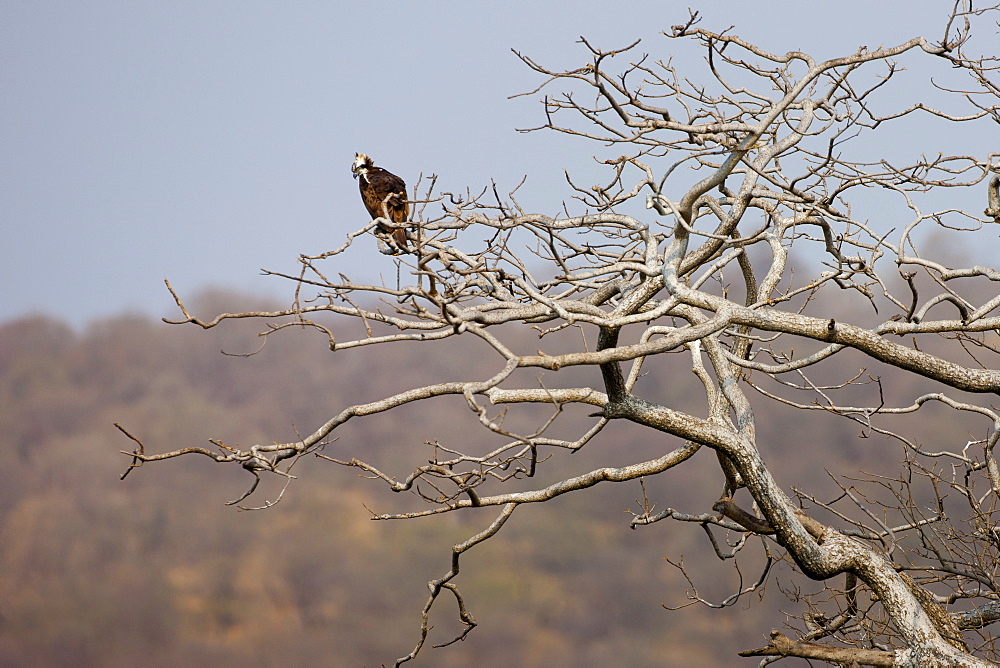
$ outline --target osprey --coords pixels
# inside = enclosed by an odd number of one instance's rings
[[[358,179],[363,202],[372,219],[382,217],[395,223],[406,224],[409,214],[409,205],[406,198],[406,186],[401,178],[379,167],[375,166],[372,159],[363,153],[357,153],[352,168],[353,177]],[[405,231],[402,227],[390,228],[379,224],[380,238],[391,237],[389,243],[393,248],[393,255],[402,251],[409,252]]]

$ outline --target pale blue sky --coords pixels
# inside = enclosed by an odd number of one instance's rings
[[[57,313],[76,324],[129,309],[156,315],[174,315],[163,277],[188,295],[209,284],[286,297],[292,288],[278,279],[259,276],[259,268],[294,271],[299,253],[315,254],[341,245],[345,233],[367,223],[349,168],[355,151],[364,151],[411,183],[420,172],[438,174],[441,190],[480,189],[492,179],[507,190],[528,174],[521,204],[553,215],[569,193],[560,170],[589,162],[595,147],[551,134],[518,135],[514,128],[538,125],[543,118],[536,100],[506,98],[541,82],[509,52],[513,47],[552,67],[581,66],[588,58],[576,41],[581,34],[601,47],[617,47],[643,37],[642,48],[663,59],[680,45],[657,34],[686,19],[688,4],[702,11],[707,29],[736,26],[735,32],[775,52],[803,49],[824,58],[848,53],[860,45],[894,44],[919,34],[938,38],[951,1],[893,2],[570,2],[59,2],[0,0],[0,321],[33,311]],[[372,247],[344,258],[343,270],[357,279],[393,273],[392,260],[377,254]],[[677,51],[678,65],[690,55]]]

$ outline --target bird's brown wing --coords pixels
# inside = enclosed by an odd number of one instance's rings
[[[409,213],[409,205],[406,199],[406,187],[404,181],[399,177],[383,169],[375,167],[369,170],[367,176],[367,183],[361,182],[361,192],[363,201],[372,218],[385,217],[396,223],[404,223],[408,221]],[[393,238],[404,250],[409,250],[406,240],[405,230],[401,228],[395,228],[390,231]]]

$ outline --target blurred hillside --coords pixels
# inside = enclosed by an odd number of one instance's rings
[[[154,452],[209,442],[271,442],[310,432],[345,406],[420,384],[460,378],[462,369],[480,369],[473,378],[495,373],[474,342],[331,352],[317,332],[281,331],[257,356],[224,356],[258,350],[257,324],[237,322],[209,331],[124,315],[77,331],[48,316],[29,317],[0,325],[0,664],[25,666],[381,665],[409,652],[417,638],[427,581],[447,571],[451,545],[481,530],[495,517],[496,508],[405,522],[373,523],[365,506],[381,513],[419,506],[419,500],[320,459],[302,460],[281,502],[267,511],[241,512],[223,503],[239,496],[250,482],[246,473],[199,456],[142,466],[120,482],[132,444],[112,426],[118,421]],[[793,607],[772,583],[765,594],[716,612],[696,604],[674,612],[660,606],[683,606],[689,585],[663,557],[698,564],[699,595],[719,601],[740,586],[735,569],[717,563],[699,526],[664,522],[631,532],[628,512],[642,495],[639,485],[604,485],[536,507],[522,507],[497,537],[465,555],[459,583],[480,626],[465,641],[444,649],[425,649],[413,666],[605,665],[639,666],[756,665],[734,655],[738,650],[762,645],[768,629],[781,625],[780,609]],[[900,449],[882,440],[858,438],[859,426],[828,416],[810,415],[808,422],[759,406],[759,437],[782,485],[809,484],[819,490],[828,473],[893,470]],[[478,439],[474,418],[461,401],[438,400],[428,406],[353,420],[325,453],[336,458],[363,457],[400,478],[428,458],[431,443]],[[522,489],[535,488],[598,466],[627,464],[659,455],[676,444],[638,426],[614,425],[578,454],[556,453]],[[713,453],[705,449],[680,470],[646,482],[651,501],[689,513],[707,513],[723,485]],[[651,364],[640,391],[647,397],[679,404],[696,401],[694,377]],[[212,293],[197,301],[198,314],[262,307],[247,297]],[[450,600],[436,608],[431,642],[446,642],[458,627]],[[920,426],[928,440],[965,437],[961,426],[936,418]],[[752,557],[740,563],[747,583],[758,576]],[[255,500],[274,499],[280,489],[271,487]],[[528,334],[521,342],[530,350],[542,345]],[[582,409],[575,424],[592,424]],[[779,583],[787,565],[773,571]]]

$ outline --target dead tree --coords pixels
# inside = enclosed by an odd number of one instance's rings
[[[193,453],[245,468],[253,482],[237,504],[246,502],[263,476],[285,477],[303,456],[319,457],[361,470],[396,491],[416,494],[429,505],[422,511],[377,515],[375,519],[402,519],[494,506],[498,512],[490,525],[453,548],[449,570],[430,585],[418,642],[396,665],[415,657],[427,640],[430,610],[445,590],[455,597],[466,635],[476,624],[458,590],[459,565],[466,551],[496,535],[518,509],[605,483],[639,482],[684,464],[702,447],[716,451],[720,467],[720,501],[697,516],[647,507],[631,519],[633,529],[669,519],[744,538],[736,547],[790,560],[801,575],[826,584],[825,597],[807,600],[796,638],[773,630],[771,644],[742,653],[769,662],[788,655],[846,664],[916,666],[984,666],[1000,657],[986,627],[1000,618],[1000,534],[997,523],[1000,475],[994,449],[1000,433],[998,350],[1000,268],[953,264],[964,235],[996,236],[999,111],[996,59],[972,56],[972,23],[991,11],[957,3],[937,41],[920,37],[819,62],[804,52],[771,53],[730,33],[703,30],[696,15],[665,33],[666,45],[686,40],[705,56],[700,74],[641,54],[637,45],[607,51],[581,39],[587,62],[575,70],[553,70],[517,53],[545,81],[529,94],[542,96],[545,128],[595,142],[608,177],[590,188],[567,177],[575,201],[556,217],[523,211],[514,192],[502,197],[494,185],[478,195],[414,191],[413,254],[399,258],[399,285],[365,285],[338,274],[337,258],[357,247],[363,228],[334,251],[303,257],[290,309],[196,318],[174,294],[184,322],[211,328],[237,317],[267,320],[266,338],[294,325],[322,331],[334,356],[357,348],[476,337],[493,351],[474,378],[417,386],[375,402],[348,406],[296,442],[183,447],[153,454],[136,441],[131,467]],[[862,430],[895,438],[909,452],[896,477],[867,480],[880,495],[840,479],[842,494],[825,499],[777,478],[758,446],[754,405],[777,401],[807,421],[818,411],[858,422]],[[358,458],[335,458],[322,452],[344,422],[445,395],[461,398],[484,430],[505,440],[487,452],[436,446],[430,462],[398,477]],[[666,445],[662,456],[612,467],[566,473],[558,483],[510,491],[512,482],[527,483],[541,466],[573,466],[561,453],[599,446],[603,430],[613,419],[646,428]],[[688,411],[641,396],[642,367],[668,354],[685,362],[703,402],[701,411]],[[926,135],[911,137],[902,157],[871,156],[871,149],[914,116],[931,125],[960,125],[983,138],[981,155],[952,155]],[[895,424],[932,404],[968,414],[981,437],[955,433],[953,447],[932,452]],[[886,402],[876,378],[856,365],[858,359],[936,386],[897,405]],[[573,351],[525,351],[508,337],[512,327],[532,330],[542,340],[569,329],[583,333]],[[939,63],[951,79],[930,82],[926,98],[906,100],[892,87],[903,66],[921,72]],[[572,405],[589,406],[590,422],[571,439],[554,430]],[[530,405],[550,410],[531,430],[514,429],[502,417]],[[559,382],[560,371],[584,366],[599,372],[592,387]],[[545,383],[525,382],[524,370],[548,370]],[[801,456],[823,460],[805,444]]]

